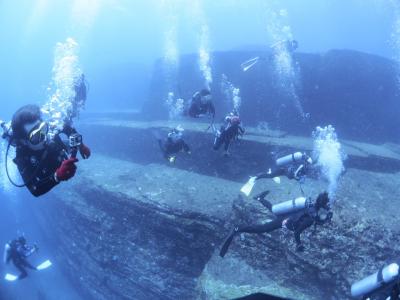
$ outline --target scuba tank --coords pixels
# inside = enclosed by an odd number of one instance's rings
[[[282,166],[287,165],[291,163],[300,162],[302,159],[303,161],[304,154],[300,152],[295,152],[295,153],[279,158],[276,161],[276,165],[278,166]]]
[[[298,198],[280,203],[272,206],[272,213],[276,215],[282,215],[294,213],[307,208],[311,206],[311,200],[304,197],[298,197]]]
[[[6,243],[4,249],[3,258],[3,262],[6,264],[8,261],[10,253],[11,248],[9,244],[10,243]]]
[[[393,263],[389,265],[384,267],[383,267],[377,272],[355,283],[351,287],[351,295],[354,297],[366,297],[378,291],[383,288],[388,287],[392,284],[396,284],[395,280],[400,280],[400,267],[398,263]]]

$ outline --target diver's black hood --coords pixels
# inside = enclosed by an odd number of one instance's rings
[[[21,139],[26,138],[26,134],[24,129],[24,125],[35,122],[36,121],[41,119],[41,111],[39,106],[35,105],[27,105],[22,107],[15,112],[13,116],[11,125],[13,133],[13,138],[16,139]]]

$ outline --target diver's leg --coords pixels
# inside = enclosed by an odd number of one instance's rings
[[[282,219],[279,218],[261,225],[253,225],[239,228],[238,231],[238,232],[243,233],[268,233],[273,231],[282,227]]]
[[[30,269],[35,270],[37,270],[37,268],[33,266],[26,260],[23,261],[23,266]]]
[[[224,141],[224,155],[227,156],[229,155],[229,150],[228,152],[231,140],[227,139]]]
[[[234,229],[226,239],[220,251],[220,257],[224,257],[228,250],[230,245],[231,244],[233,240],[235,235],[239,233],[265,233],[273,231],[282,227],[282,221],[281,219],[277,219],[270,222],[266,223],[262,225],[257,225],[242,227],[235,227]]]
[[[214,142],[213,149],[215,150],[219,150],[219,148],[220,148],[222,144],[222,140],[221,137],[216,137]]]
[[[253,197],[253,199],[260,201],[263,205],[265,207],[271,212],[272,212],[272,204],[267,200],[265,198],[269,193],[269,191],[268,190],[261,193],[256,196]]]
[[[228,237],[226,239],[220,251],[220,256],[223,257],[224,257],[228,250],[230,245],[232,242],[234,237],[238,232],[238,227],[235,227]]]
[[[20,275],[18,277],[19,280],[26,278],[28,274],[27,273],[22,264],[23,263],[13,261],[14,266],[20,271]]]
[[[276,177],[282,176],[286,174],[284,169],[278,168],[274,169],[270,169],[268,172],[259,174],[257,175],[256,180],[264,178],[268,178],[270,179]]]

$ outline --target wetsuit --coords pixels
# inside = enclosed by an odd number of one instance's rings
[[[232,141],[236,139],[240,134],[244,134],[244,129],[239,125],[241,124],[230,124],[230,123],[226,126],[221,126],[220,131],[217,132],[216,135],[213,148],[214,150],[218,150],[223,144],[224,146],[224,150],[227,152]]]
[[[182,151],[189,152],[190,152],[190,148],[181,137],[176,137],[174,133],[170,133],[168,137],[163,144],[162,140],[158,140],[159,145],[165,159],[170,159],[173,155]]]
[[[328,213],[327,217],[323,219],[318,215],[318,211],[314,204],[310,207],[291,214],[280,216],[275,216],[275,219],[269,222],[263,224],[240,227],[237,226],[225,242],[220,252],[220,256],[223,257],[226,253],[235,235],[239,233],[269,233],[281,228],[285,228],[293,232],[297,246],[297,250],[302,251],[303,247],[301,244],[300,236],[303,231],[312,226],[322,225],[327,222],[332,218],[332,212]],[[254,198],[261,202],[268,210],[272,212],[272,204],[264,198],[269,192],[264,192]]]
[[[35,151],[24,145],[19,144],[16,148],[16,156],[14,160],[22,178],[27,187],[32,194],[37,197],[46,193],[58,184],[54,176],[57,169],[65,159],[68,159],[68,147],[60,138],[58,133],[46,146],[43,150]],[[66,126],[62,132],[68,136],[77,132],[73,127]]]
[[[202,97],[199,91],[197,93],[193,95],[191,103],[188,112],[189,117],[198,118],[202,115],[208,114],[212,115],[213,119],[215,116],[215,109],[214,105],[211,100],[206,101],[202,101]]]
[[[20,272],[18,279],[22,279],[26,277],[27,277],[28,274],[25,268],[28,268],[33,270],[37,270],[36,267],[32,266],[26,259],[36,251],[36,247],[30,247],[25,244],[21,244],[18,240],[15,240],[10,243],[9,242],[10,247],[6,262],[12,261],[14,265]]]

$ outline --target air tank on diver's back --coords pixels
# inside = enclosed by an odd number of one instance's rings
[[[311,200],[304,197],[299,197],[295,199],[283,202],[272,206],[272,210],[273,214],[278,215],[283,215],[293,213],[307,208],[311,206]]]
[[[288,165],[288,164],[301,162],[306,156],[304,153],[299,152],[295,152],[295,153],[279,158],[276,160],[276,164],[277,166],[281,166]]]
[[[383,267],[377,272],[355,283],[351,287],[351,294],[353,298],[367,299],[368,297],[376,295],[380,293],[393,293],[397,287],[397,294],[400,282],[400,267],[398,263],[392,263],[384,267]],[[399,295],[397,297],[392,299],[397,299]],[[390,290],[393,289],[393,291]]]

